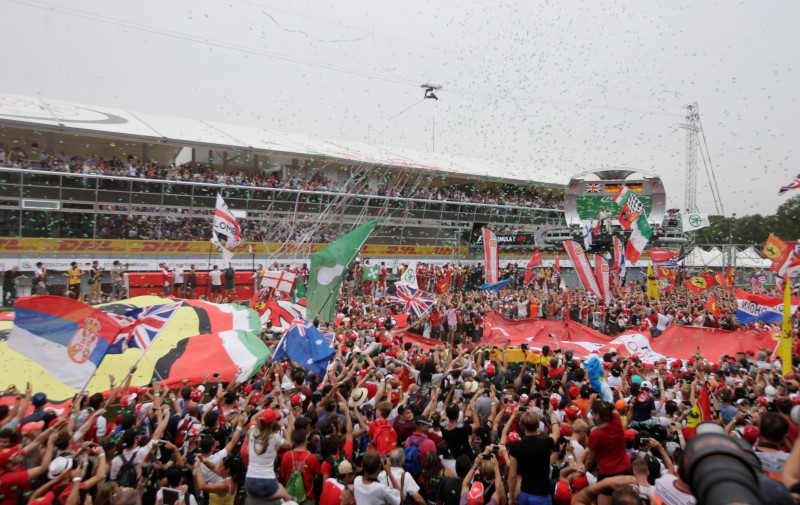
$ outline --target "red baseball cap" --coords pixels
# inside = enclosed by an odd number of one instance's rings
[[[757,426],[753,425],[746,425],[743,430],[742,437],[747,441],[751,443],[755,443],[759,436],[759,430]]]
[[[574,405],[569,405],[565,410],[566,416],[570,419],[574,420],[578,418],[579,417],[581,413],[581,409],[578,407]]]
[[[263,423],[267,425],[271,424],[275,421],[280,418],[280,414],[275,410],[270,408],[263,411],[258,415],[258,419]]]
[[[466,505],[482,505],[484,502],[484,498],[483,494],[484,490],[483,484],[480,482],[474,482],[466,498]]]
[[[487,364],[485,369],[486,373],[487,376],[492,377],[494,376],[496,372],[495,367],[493,363],[488,363],[490,364]]]
[[[575,477],[572,481],[572,487],[575,492],[577,492],[589,486],[590,485],[588,479],[585,474],[580,474]]]
[[[555,490],[553,494],[553,503],[557,505],[570,505],[572,498],[572,491],[570,488],[569,483],[565,480],[560,480],[556,485]]]

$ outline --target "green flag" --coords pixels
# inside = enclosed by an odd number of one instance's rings
[[[298,277],[293,296],[292,303],[298,304],[299,300],[306,296],[306,287]]]
[[[325,249],[310,255],[311,262],[307,296],[307,315],[310,321],[317,317],[324,321],[333,321],[336,302],[336,295],[342,282],[343,275],[378,222],[373,220],[357,228],[338,240],[328,245]]]
[[[363,280],[372,281],[378,281],[380,273],[380,265],[363,265]]]

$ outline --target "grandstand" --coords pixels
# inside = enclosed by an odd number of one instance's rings
[[[486,225],[508,240],[502,241],[504,253],[528,253],[535,247],[556,247],[558,242],[543,240],[551,228],[564,228],[563,196],[565,176],[547,170],[530,177],[525,170],[496,161],[482,161],[337,141],[198,120],[181,119],[0,93],[0,234],[26,253],[57,257],[80,254],[102,257],[124,251],[126,258],[146,257],[147,247],[161,254],[206,251],[215,192],[221,191],[229,206],[239,213],[246,239],[256,245],[256,252],[279,257],[303,256],[368,218],[379,218],[380,224],[366,245],[378,256],[462,258],[473,256],[479,228]],[[3,256],[19,257],[19,251],[0,248]]]

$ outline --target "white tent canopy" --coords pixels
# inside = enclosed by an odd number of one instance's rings
[[[696,246],[683,260],[684,265],[688,267],[703,268],[723,268],[727,263],[727,253],[722,251],[716,247],[706,250]],[[764,259],[752,246],[742,250],[735,250],[734,266],[738,268],[769,268],[770,264],[770,260]]]

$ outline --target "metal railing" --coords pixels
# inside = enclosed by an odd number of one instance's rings
[[[470,229],[476,223],[486,223],[490,226],[522,228],[538,225],[564,225],[564,210],[510,205],[408,198],[377,195],[231,185],[191,181],[150,179],[94,174],[76,174],[33,169],[0,167],[0,236],[73,237],[77,233],[84,238],[97,238],[97,215],[145,216],[158,220],[172,215],[208,220],[215,206],[216,193],[220,191],[230,208],[247,212],[247,219],[266,224],[314,218],[331,205],[338,205],[339,224],[350,225],[366,217],[380,217],[383,230],[392,232],[387,237],[395,237],[398,228],[414,236],[414,229],[428,229],[426,242],[441,243],[453,238],[453,229]],[[61,203],[61,211],[25,209],[22,204],[24,199],[56,200]],[[69,225],[70,221],[78,224],[79,230]],[[381,238],[380,228],[375,236]],[[59,226],[50,226],[56,220]]]

